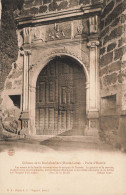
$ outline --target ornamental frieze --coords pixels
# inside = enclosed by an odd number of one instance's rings
[[[87,19],[79,19],[77,20],[69,21],[54,23],[46,25],[39,26],[33,27],[26,27],[21,30],[20,31],[18,34],[19,38],[18,36],[19,45],[23,44],[26,45],[24,44],[41,43],[46,43],[48,42],[62,40],[67,39],[71,40],[76,39],[81,39],[86,38],[89,32]]]

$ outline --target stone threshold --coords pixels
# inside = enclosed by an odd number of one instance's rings
[[[28,139],[39,141],[51,140],[54,141],[61,141],[66,142],[64,141],[68,142],[70,141],[71,142],[77,142],[92,143],[100,143],[99,137],[97,136],[59,136],[43,135],[36,135],[32,136],[27,136],[27,140]]]

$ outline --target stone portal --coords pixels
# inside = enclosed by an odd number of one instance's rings
[[[42,135],[84,135],[84,131],[86,124],[86,80],[85,75],[83,69],[76,61],[69,57],[56,57],[47,64],[40,73],[37,80],[36,91],[36,133]]]

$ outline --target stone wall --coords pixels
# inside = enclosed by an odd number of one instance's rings
[[[105,131],[106,133],[105,137],[107,137],[108,141],[113,142],[113,141],[118,142],[117,137],[119,127],[121,111],[122,111],[122,98],[123,88],[122,88],[125,78],[123,69],[125,69],[124,55],[126,50],[126,40],[125,36],[126,20],[126,1],[120,0],[109,0],[104,2],[104,9],[102,10],[101,19],[101,38],[100,61],[100,76],[101,98],[101,129]]]
[[[25,0],[24,3],[23,9],[22,12],[23,15],[32,15],[37,14],[50,12],[54,11],[58,11],[71,8],[77,6],[83,5],[87,5],[88,7],[88,5],[97,4],[101,2],[101,0]]]
[[[14,15],[17,11],[19,13],[22,8],[23,2],[23,0],[22,1],[18,0],[2,0],[2,20],[0,32],[0,117],[1,115],[1,110],[2,106],[1,105],[3,100],[2,93],[3,90],[5,86],[5,82],[12,68],[12,67],[12,63],[16,61],[18,56],[18,45],[16,31],[16,26],[14,16]],[[11,82],[6,84],[9,89],[11,86]],[[13,64],[14,67],[16,65],[14,64]]]

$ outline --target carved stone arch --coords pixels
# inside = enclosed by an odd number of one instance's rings
[[[83,70],[85,74],[86,78],[86,86],[88,89],[89,79],[89,74],[87,68],[84,63],[83,63],[81,58],[77,56],[73,53],[67,51],[61,50],[59,51],[55,51],[48,54],[44,56],[43,56],[38,60],[33,68],[31,75],[32,75],[31,78],[33,80],[30,80],[31,87],[35,88],[36,87],[36,83],[38,76],[41,71],[50,61],[56,57],[63,56],[69,57],[73,59],[79,64],[83,67]]]
[[[30,111],[29,109],[30,115],[31,127],[32,127],[31,131],[33,131],[30,133],[36,134],[35,121],[35,113],[36,91],[36,83],[39,75],[42,70],[49,62],[57,57],[62,56],[70,57],[70,58],[75,60],[79,66],[79,63],[83,69],[84,74],[86,79],[86,112],[88,112],[89,93],[89,76],[88,71],[85,65],[83,64],[82,59],[70,52],[62,51],[54,51],[56,52],[51,52],[50,54],[43,56],[40,58],[39,59],[32,68],[32,70],[30,72],[30,76],[29,97],[29,104]]]

